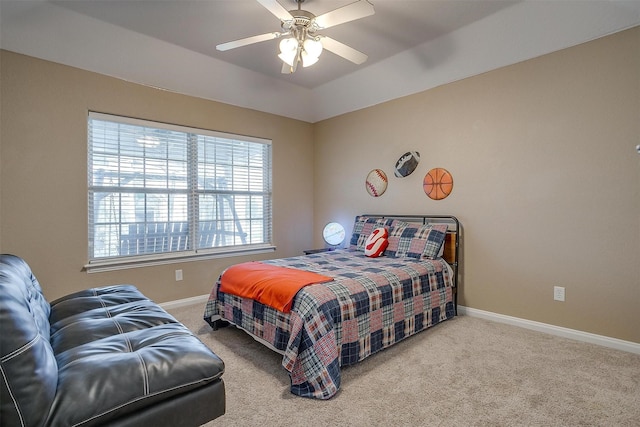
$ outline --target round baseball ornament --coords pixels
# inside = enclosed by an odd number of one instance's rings
[[[387,190],[388,180],[385,172],[380,169],[373,169],[368,175],[365,183],[366,189],[369,194],[374,197],[379,197]]]
[[[423,182],[423,188],[428,197],[434,200],[441,200],[447,197],[452,192],[453,186],[453,179],[451,174],[446,169],[440,168],[433,168],[425,176]]]
[[[397,177],[405,177],[411,174],[416,168],[420,160],[420,156],[419,152],[415,151],[411,151],[406,153],[400,157],[396,163],[395,168],[394,175]]]

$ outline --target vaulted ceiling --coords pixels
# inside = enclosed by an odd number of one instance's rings
[[[0,5],[0,46],[5,49],[164,89],[313,122],[410,94],[575,45],[640,24],[640,2],[620,0],[370,0],[376,14],[326,29],[323,33],[368,55],[365,64],[356,65],[328,51],[323,52],[318,63],[290,74],[282,74],[277,40],[270,40],[224,52],[216,50],[215,45],[228,41],[280,30],[280,21],[256,0],[1,0]],[[355,0],[306,0],[300,6],[316,16],[347,5]],[[289,11],[298,7],[295,0],[278,0]]]

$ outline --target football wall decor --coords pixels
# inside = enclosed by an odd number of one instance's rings
[[[415,151],[411,151],[404,154],[397,160],[395,167],[394,175],[397,177],[405,177],[411,174],[416,168],[420,160],[420,156],[419,152]]]

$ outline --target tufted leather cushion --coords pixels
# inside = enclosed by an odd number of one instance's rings
[[[25,425],[30,426],[43,425],[55,396],[58,378],[58,369],[54,354],[49,342],[49,324],[48,319],[50,308],[43,296],[38,282],[25,262],[17,257],[3,255],[0,259],[0,362],[2,377],[2,383],[0,391],[0,419],[2,425],[13,426]]]
[[[130,285],[111,286],[83,291],[58,299],[49,305],[42,296],[41,288],[26,263],[17,257],[2,255],[0,259],[0,320],[1,324],[0,351],[2,373],[0,419],[2,425],[46,426],[101,425],[115,420],[119,423],[128,416],[137,417],[155,407],[213,383],[221,383],[224,363],[181,323]],[[224,414],[224,387],[215,387]],[[155,424],[163,418],[154,413]]]

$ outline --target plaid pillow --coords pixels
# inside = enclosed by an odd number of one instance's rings
[[[447,228],[447,224],[430,224],[424,225],[413,223],[404,223],[406,224],[393,229],[388,237],[389,243],[385,255],[393,257],[407,257],[421,259],[427,258],[432,259],[437,258],[446,236]]]
[[[388,236],[389,244],[386,250],[386,254],[395,258],[398,251],[400,241],[404,234],[405,239],[411,239],[417,230],[422,224],[414,223],[410,223],[402,222],[392,229],[390,231]]]
[[[362,216],[356,216],[350,244],[350,249],[364,252],[365,248],[365,244],[367,239],[374,229],[379,228],[385,228],[388,230],[393,228],[398,224],[404,222],[388,218],[374,218],[360,215]]]

